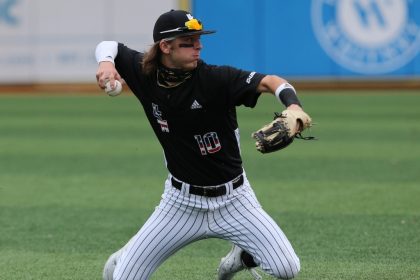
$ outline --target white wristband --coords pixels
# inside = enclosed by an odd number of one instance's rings
[[[286,82],[284,83],[283,83],[276,89],[275,94],[275,95],[280,102],[281,102],[280,95],[283,90],[287,88],[292,89],[296,96],[296,91],[292,85]]]
[[[95,55],[97,63],[103,62],[104,61],[108,61],[114,63],[114,59],[115,59],[118,53],[118,42],[114,41],[102,41],[102,42],[98,44],[95,51]]]

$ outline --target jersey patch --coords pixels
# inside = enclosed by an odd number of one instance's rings
[[[160,125],[162,132],[164,132],[169,133],[169,128],[167,120],[162,119],[162,113],[159,109],[157,104],[152,103],[153,112],[153,116],[157,119],[157,123]]]
[[[160,124],[162,132],[169,132],[169,129],[168,124],[166,120],[158,120],[156,121]]]
[[[162,117],[162,113],[160,112],[157,104],[152,103],[153,112],[153,116],[158,119],[161,119]]]

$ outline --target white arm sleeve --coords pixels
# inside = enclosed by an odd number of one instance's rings
[[[115,59],[118,53],[118,42],[114,41],[101,41],[97,46],[95,52],[96,61],[99,63],[104,61],[108,61],[114,63],[114,59]]]

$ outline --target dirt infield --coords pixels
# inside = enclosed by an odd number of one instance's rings
[[[298,80],[288,79],[298,90],[370,90],[403,90],[419,90],[420,94],[420,77],[419,79],[401,80],[338,80]],[[39,84],[0,84],[0,94],[21,93],[75,93],[79,92],[102,93],[95,83],[41,83]],[[124,90],[128,90],[127,86],[124,84]]]

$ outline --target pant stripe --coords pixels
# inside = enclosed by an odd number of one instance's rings
[[[289,242],[282,232],[262,209],[254,198],[250,199],[248,193],[238,196],[238,203],[233,203],[227,206],[227,211],[224,209],[219,210],[217,216],[213,215],[213,219],[215,223],[222,232],[225,237],[240,245],[254,256],[260,256],[262,267],[271,274],[281,274],[287,277],[295,276],[289,259],[293,260],[294,268],[297,260]],[[221,218],[224,222],[225,226],[216,221]],[[277,273],[274,267],[277,263],[283,267],[281,268],[277,267]],[[246,234],[238,235],[237,232],[243,232],[246,231]],[[299,270],[296,266],[295,272]],[[273,232],[277,233],[275,237]]]
[[[264,262],[269,262],[269,258],[273,259],[272,253],[276,254],[278,259],[281,259],[276,250],[268,248],[267,245],[270,245],[269,240],[260,230],[259,226],[265,227],[264,223],[257,219],[259,218],[254,216],[260,224],[257,226],[244,215],[234,206],[232,207],[235,208],[235,212],[231,211],[227,211],[230,221],[234,221],[238,223],[238,227],[230,226],[233,228],[231,236],[235,237],[234,233],[243,231],[244,228],[247,228],[247,234],[242,236],[247,237],[247,241],[242,239],[241,241],[245,243],[247,248],[253,248],[253,251],[255,251],[256,247],[251,245],[256,243],[254,242],[248,242],[254,240],[258,240],[259,244],[258,249],[263,253],[262,256],[267,260]],[[243,210],[252,215],[252,213],[241,203]],[[219,212],[221,215],[227,224],[228,220]],[[283,266],[283,270],[286,270],[285,266],[281,260],[281,265]],[[252,226],[254,228],[249,230],[248,226]],[[245,221],[249,223],[245,224],[240,221]],[[264,239],[265,242],[261,242],[260,239]]]
[[[287,238],[271,217],[262,209],[245,176],[244,185],[240,188],[233,190],[231,184],[228,184],[227,195],[218,197],[209,197],[190,195],[186,184],[179,190],[172,187],[169,180],[166,181],[166,188],[159,205],[144,225],[125,247],[121,257],[117,263],[114,275],[116,280],[147,280],[158,267],[162,263],[169,257],[188,244],[206,238],[214,237],[228,240],[238,245],[251,254],[264,271],[276,277],[287,278],[294,277],[299,269],[299,260]]]
[[[244,210],[249,212],[248,213],[252,216],[258,220],[261,224],[261,226],[265,228],[269,234],[274,240],[278,240],[281,244],[277,243],[277,247],[280,248],[281,254],[286,257],[286,260],[290,270],[285,269],[285,265],[282,260],[281,263],[287,277],[289,277],[288,270],[292,275],[290,276],[294,277],[295,276],[293,272],[294,268],[291,266],[295,266],[295,270],[299,270],[296,264],[295,254],[290,253],[292,249],[290,243],[283,233],[278,227],[279,226],[272,224],[275,222],[260,208],[256,209],[262,214],[258,216],[264,218],[264,221],[259,219],[250,209],[246,207],[242,204]],[[275,252],[278,258],[281,259],[281,256],[277,253],[278,251],[273,248],[272,252]],[[262,228],[259,226],[255,226],[256,231]],[[293,259],[293,265],[289,262]],[[264,237],[268,241],[268,237]],[[247,219],[244,215],[243,218]],[[277,238],[273,235],[276,234]],[[277,263],[274,261],[273,259],[273,263]],[[240,213],[237,208],[238,213]]]
[[[152,242],[156,242],[158,238],[159,233],[163,231],[168,224],[162,224],[166,221],[169,214],[174,209],[174,205],[165,204],[168,205],[160,210],[155,211],[137,235],[135,236],[136,240],[129,243],[132,243],[130,250],[127,254],[127,257],[130,257],[128,261],[121,260],[126,263],[126,266],[122,272],[120,278],[116,279],[125,279],[121,277],[126,274],[126,279],[130,278],[128,278],[134,268],[135,268],[138,261],[142,256],[145,250]],[[139,250],[142,250],[136,259],[135,258]],[[142,248],[143,244],[147,244],[149,241],[149,245],[145,245],[146,248]],[[179,192],[177,199],[182,195]],[[159,229],[159,232],[152,232],[157,229]],[[127,268],[130,270],[126,272]],[[137,242],[140,240],[140,243]],[[159,242],[156,243],[159,244]]]
[[[188,244],[193,242],[201,238],[203,238],[204,234],[200,234],[200,230],[204,222],[204,215],[201,216],[197,215],[194,217],[191,212],[187,215],[186,211],[184,211],[181,216],[176,223],[176,228],[171,229],[171,232],[178,232],[177,235],[184,236],[188,233],[188,237],[186,240],[180,239],[176,243],[171,243],[170,241],[179,239],[173,235],[169,234],[161,240],[159,242],[155,242],[157,247],[153,248],[146,259],[151,255],[156,248],[160,249],[155,253],[155,257],[151,259],[149,263],[144,265],[147,269],[140,275],[152,273],[152,268],[156,267],[163,262],[163,261],[174,253]],[[179,229],[178,227],[183,219],[184,223]],[[189,229],[183,230],[183,228],[189,225]],[[165,242],[164,239],[169,239],[169,242]],[[193,230],[196,225],[198,225],[197,229]],[[185,219],[184,216],[189,216]],[[166,244],[163,246],[161,245]]]

